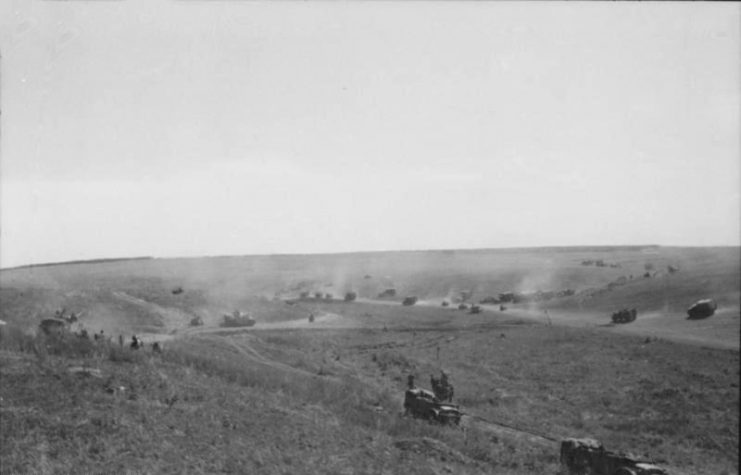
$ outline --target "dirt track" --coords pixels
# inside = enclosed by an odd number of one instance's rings
[[[182,311],[169,307],[164,307],[155,303],[135,297],[123,291],[113,291],[113,295],[117,298],[128,303],[135,305],[143,309],[152,314],[157,315],[161,318],[165,329],[169,331],[179,328],[186,322],[187,322],[193,317]]]
[[[684,343],[723,349],[739,350],[740,345],[737,327],[734,323],[733,309],[721,309],[709,325],[710,320],[691,321],[681,316],[671,316],[656,312],[640,315],[633,324],[615,325],[610,322],[607,316],[576,312],[550,311],[546,314],[543,309],[510,307],[502,313],[497,306],[482,305],[482,316],[492,314],[498,317],[503,317],[526,320],[545,325],[551,324],[560,326],[585,327],[649,338],[657,338]],[[143,335],[146,341],[160,341],[178,337],[200,334],[228,334],[268,330],[313,329],[354,329],[359,327],[357,320],[349,319],[338,313],[330,312],[317,313],[314,322],[309,322],[307,318],[276,322],[259,322],[253,327],[235,327],[231,328],[217,327],[182,327],[186,317],[178,311],[162,307],[118,292],[118,297],[139,305],[146,306],[149,310],[160,314],[167,323],[166,328],[172,332],[168,335],[152,334]],[[389,306],[401,306],[400,302],[390,301],[359,299],[358,301],[367,304]],[[435,302],[418,302],[416,306],[438,308]],[[379,327],[385,326],[382,322],[377,322]]]
[[[651,338],[655,337],[677,342],[723,349],[740,350],[741,342],[738,337],[738,326],[739,310],[731,308],[719,309],[712,321],[708,320],[691,321],[682,315],[668,315],[658,312],[639,314],[637,321],[627,325],[612,325],[608,316],[581,312],[545,311],[539,308],[516,307],[510,306],[502,313],[497,305],[481,305],[484,314],[490,313],[523,319],[539,323],[576,327],[600,328],[609,331]],[[361,302],[380,305],[400,306],[400,302],[383,300],[357,299]],[[420,301],[415,305],[438,308],[438,302]]]

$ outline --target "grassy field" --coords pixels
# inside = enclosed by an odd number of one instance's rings
[[[0,473],[471,473],[558,474],[558,441],[565,437],[595,437],[611,448],[659,461],[676,474],[729,474],[738,472],[739,398],[739,290],[739,248],[683,249],[649,248],[596,248],[228,258],[107,262],[3,270],[0,274],[3,328],[0,349]],[[402,396],[409,373],[423,386],[442,369],[449,374],[465,416],[460,428],[443,427],[402,416]],[[82,326],[111,335],[141,333],[164,342],[162,354],[69,336],[47,337],[32,334],[40,319],[62,306],[83,313]],[[440,300],[473,290],[475,299],[505,291],[555,290],[573,288],[576,295],[535,305],[520,304],[475,315],[440,307]],[[356,303],[305,301],[289,305],[280,299],[319,289],[341,297],[345,291],[356,290],[364,300]],[[690,322],[681,314],[693,298],[716,297],[720,312],[707,320]],[[220,314],[239,308],[250,312],[259,322],[249,329],[219,329]],[[633,325],[606,327],[611,310],[637,305],[640,317]],[[391,302],[372,300],[382,289],[398,288],[399,298]],[[405,308],[397,302],[405,295],[419,295],[422,305]],[[582,266],[585,259],[602,259],[615,267]],[[204,317],[204,327],[187,327],[194,314]],[[553,326],[542,316],[547,308]],[[609,286],[623,275],[626,282]],[[641,276],[652,266],[650,279]]]

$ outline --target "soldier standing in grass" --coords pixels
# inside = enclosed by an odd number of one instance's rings
[[[413,374],[409,374],[407,379],[408,389],[412,389],[415,387],[414,382],[414,376]]]
[[[123,347],[124,341],[123,335],[120,334],[118,338],[119,343],[120,347]]]

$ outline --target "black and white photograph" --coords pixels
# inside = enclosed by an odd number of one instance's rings
[[[739,473],[741,305],[741,2],[423,0],[3,0],[0,4],[0,474],[509,475],[730,475]]]

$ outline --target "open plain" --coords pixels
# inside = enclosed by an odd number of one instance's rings
[[[639,246],[443,251],[121,260],[24,267],[0,271],[2,338],[0,342],[0,473],[442,473],[559,474],[558,443],[565,437],[595,437],[609,448],[659,463],[673,474],[729,474],[738,472],[739,412],[740,248],[677,248]],[[409,374],[423,387],[442,370],[448,374],[464,417],[459,427],[440,425],[402,415],[402,402]],[[79,316],[66,335],[42,335],[38,324],[62,308]],[[709,319],[689,320],[685,311],[696,299],[713,298],[719,307]],[[257,321],[250,327],[221,327],[223,316],[238,309]],[[637,320],[613,325],[610,314],[624,308],[636,308]],[[142,337],[145,346],[137,351],[127,346],[133,334]],[[76,337],[83,330],[105,336],[98,340]],[[415,305],[401,305],[405,297],[417,297]],[[480,305],[480,314],[458,307]],[[151,351],[156,341],[163,352]],[[344,301],[350,291],[358,298]]]

